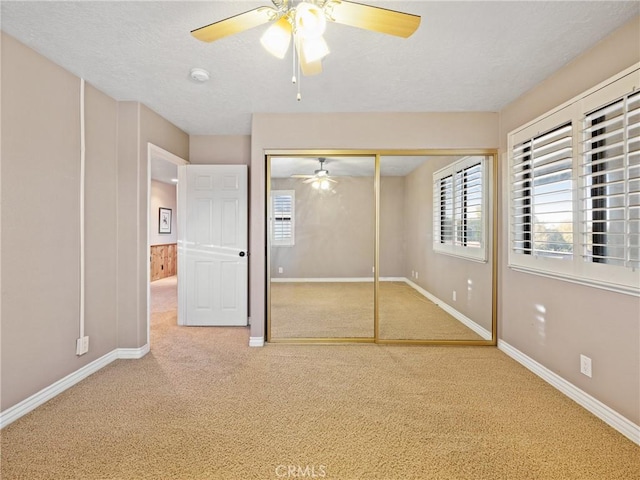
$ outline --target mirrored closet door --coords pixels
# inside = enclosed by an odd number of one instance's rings
[[[494,230],[495,200],[493,195],[496,154],[492,152],[419,151],[372,153],[273,155],[267,157],[268,186],[267,218],[268,270],[267,341],[304,343],[339,342],[494,344],[496,319]]]
[[[378,295],[378,336],[379,340],[436,341],[479,341],[492,339],[492,259],[490,227],[491,211],[490,193],[492,156],[479,155],[426,156],[380,156],[380,181],[379,250],[380,272]]]
[[[269,220],[269,307],[270,339],[354,340],[361,339],[371,341],[374,335],[374,273],[375,209],[375,156],[345,156],[339,157],[302,156],[298,157],[274,157],[270,159]]]

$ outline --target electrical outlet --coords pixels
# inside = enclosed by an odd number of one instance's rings
[[[375,266],[373,266],[372,269],[372,273],[375,273]]]
[[[457,293],[454,289],[452,296],[453,301],[457,301]]]
[[[87,336],[83,336],[85,337],[78,338],[76,342],[76,355],[82,355],[87,353],[89,348],[89,337]]]
[[[419,277],[418,271],[416,271],[415,274],[415,278],[418,279]]]
[[[278,273],[281,274],[283,273],[283,267],[278,267]]]
[[[590,379],[592,376],[592,362],[591,358],[581,354],[580,357],[580,369],[581,373],[589,377]]]
[[[413,269],[411,272],[411,277],[414,278],[415,278],[415,272]]]

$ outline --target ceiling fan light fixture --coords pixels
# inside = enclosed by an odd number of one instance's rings
[[[282,59],[284,58],[288,50],[291,38],[292,26],[286,17],[282,17],[268,28],[263,34],[260,40],[263,47],[271,54],[277,58]]]
[[[312,63],[320,60],[330,53],[329,47],[323,37],[319,36],[320,37],[308,38],[303,38],[301,41],[301,53],[304,59],[305,63]]]
[[[311,184],[312,187],[317,190],[327,190],[330,188],[330,184],[329,180],[325,179],[315,179]]]
[[[325,32],[326,26],[326,19],[324,10],[320,7],[311,3],[305,2],[300,2],[295,8],[295,15],[294,19],[295,25],[295,33],[304,39],[320,37]]]

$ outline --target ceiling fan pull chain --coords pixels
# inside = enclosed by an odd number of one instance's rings
[[[301,101],[301,91],[300,93],[301,88],[301,84],[300,65],[300,60],[298,60],[297,67],[297,74],[298,78],[297,87],[297,95],[296,97],[297,101]]]
[[[295,36],[293,40],[292,57],[292,84],[296,84],[297,80],[296,75],[296,61],[297,49],[296,47]]]
[[[298,36],[294,34],[293,41],[293,53],[293,70],[294,68],[293,77],[293,83],[297,85],[297,95],[296,97],[297,101],[301,101],[300,82],[301,84],[300,66],[299,49],[300,45],[300,41]]]

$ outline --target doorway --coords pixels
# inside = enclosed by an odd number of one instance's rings
[[[149,263],[147,270],[147,337],[150,341],[152,298],[158,299],[158,293],[164,292],[171,297],[175,295],[174,291],[177,287],[177,271],[175,259],[178,229],[177,214],[177,190],[178,166],[185,165],[189,162],[151,143],[147,143],[147,193],[148,226],[147,233],[147,256]],[[157,276],[158,270],[162,275],[163,288],[159,288],[153,298],[151,294],[151,281]],[[173,275],[164,275],[167,270]],[[155,266],[156,275],[152,272]],[[170,297],[168,302],[173,305]]]

